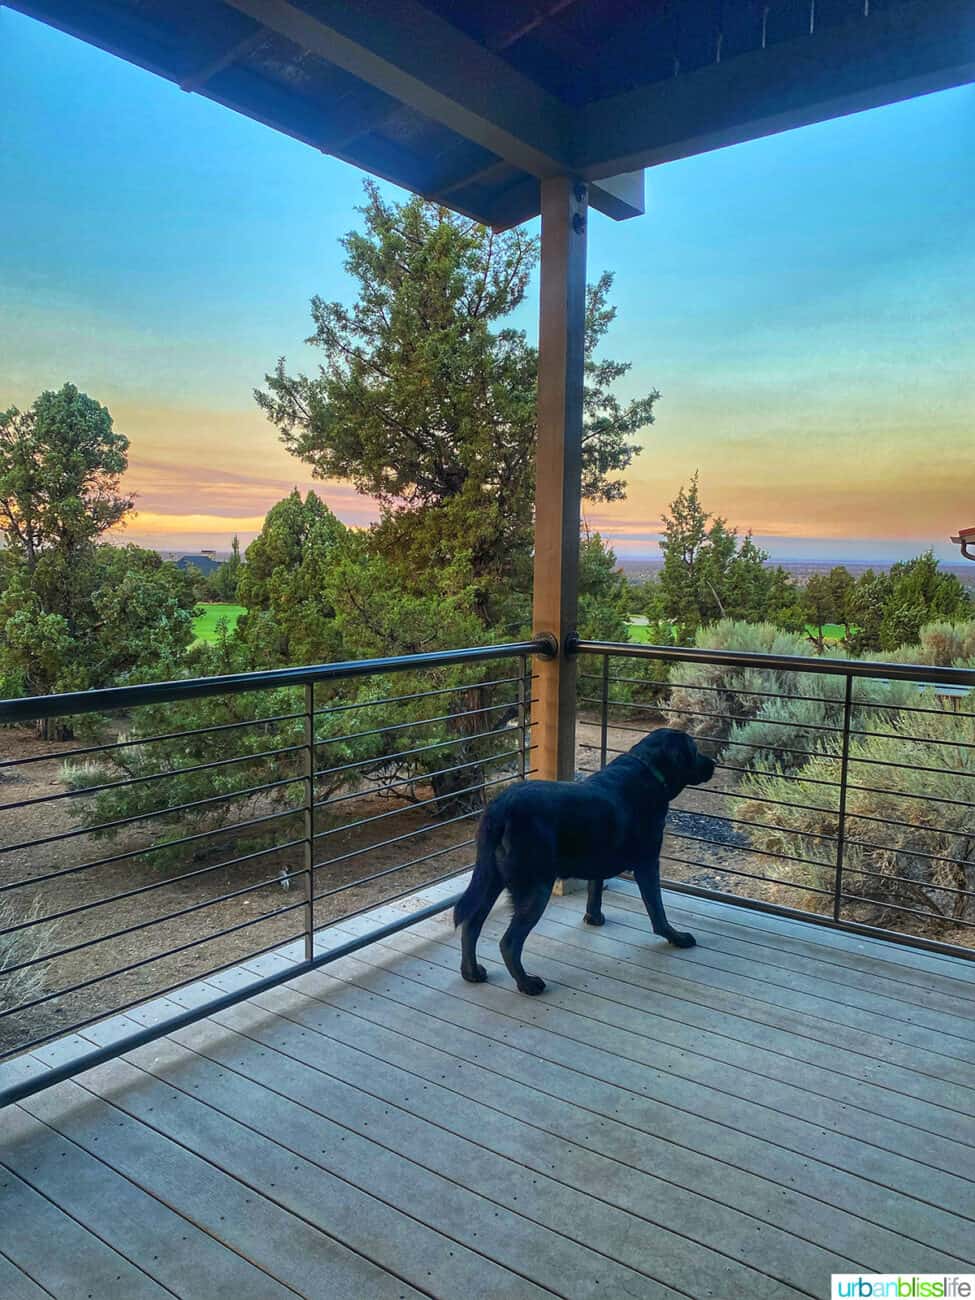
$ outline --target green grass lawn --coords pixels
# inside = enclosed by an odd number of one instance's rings
[[[631,621],[628,624],[628,635],[627,639],[631,642],[646,644],[650,642],[650,628],[646,625],[637,624]]]
[[[195,640],[212,643],[217,641],[218,625],[221,620],[225,621],[229,632],[234,630],[240,617],[247,612],[244,607],[236,604],[205,603],[200,606],[203,612],[194,620],[193,629]]]
[[[823,631],[825,638],[829,641],[840,641],[846,634],[846,628],[842,625],[833,623],[823,624]],[[808,627],[806,632],[810,635],[816,635],[816,628]],[[859,629],[851,626],[850,633],[854,633]]]

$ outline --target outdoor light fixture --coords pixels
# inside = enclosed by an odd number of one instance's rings
[[[975,549],[970,549],[975,547],[975,527],[963,529],[959,529],[958,535],[951,537],[951,542],[961,547],[961,553],[964,558],[975,561]]]

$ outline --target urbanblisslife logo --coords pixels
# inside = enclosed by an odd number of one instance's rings
[[[830,1300],[975,1300],[975,1274],[832,1274]]]

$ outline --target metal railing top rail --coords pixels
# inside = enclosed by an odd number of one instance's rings
[[[291,686],[303,686],[388,673],[467,664],[526,655],[553,656],[557,651],[554,638],[543,636],[531,640],[481,647],[475,647],[260,671],[10,699],[0,701],[0,725],[86,713],[115,711],[145,705],[168,703],[190,699]]]
[[[715,665],[762,670],[778,670],[795,674],[807,673],[868,679],[901,680],[925,684],[960,686],[975,689],[975,669],[904,664],[887,662],[806,656],[794,656],[690,647],[594,641],[571,636],[566,641],[566,652],[572,654],[589,654]]]

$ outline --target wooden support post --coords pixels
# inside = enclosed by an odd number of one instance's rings
[[[566,638],[577,629],[586,277],[587,188],[583,183],[561,175],[541,181],[542,232],[536,475],[533,624],[536,634],[553,633],[559,640],[559,655],[552,660],[535,660],[537,705],[533,713],[538,722],[533,741],[538,746],[532,764],[539,779],[573,779],[575,772],[576,661],[565,654]]]

